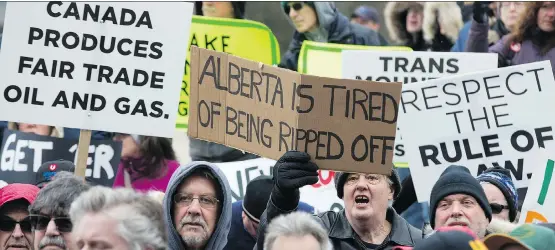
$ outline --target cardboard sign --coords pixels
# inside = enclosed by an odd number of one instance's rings
[[[252,180],[262,175],[267,176],[272,176],[274,166],[277,161],[265,158],[260,158],[251,160],[223,163],[217,163],[218,167],[223,171],[229,181],[232,192],[232,196],[233,202],[244,199],[247,184]],[[319,180],[317,184],[302,187],[300,190],[300,201],[307,203],[312,206],[318,211],[340,211],[344,206],[342,200],[337,197],[337,193],[335,188],[334,175],[334,171],[319,170]]]
[[[309,153],[314,161],[321,169],[354,172],[391,174],[394,139],[396,130],[397,112],[401,83],[385,83],[326,78],[306,75],[248,60],[224,53],[192,47],[191,55],[192,59],[191,112],[188,132],[189,136],[222,144],[276,160],[289,150],[296,150]]]
[[[555,123],[555,117],[548,115],[538,115],[538,111],[555,105],[555,82],[549,61],[533,63],[457,76],[450,76],[417,84],[404,85],[399,110],[401,123],[411,125],[403,127],[404,142],[417,195],[419,202],[428,201],[433,186],[446,167],[453,164],[466,166],[475,177],[488,167],[500,166],[510,170],[517,188],[527,187],[532,174],[535,168],[533,160],[540,147],[544,147],[548,150],[555,150],[553,127]]]
[[[0,110],[11,112],[1,112],[0,120],[60,126],[65,127],[167,137],[172,137],[175,127],[176,113],[186,54],[186,44],[189,38],[193,3],[175,2],[161,4],[154,2],[8,2],[0,58],[0,74],[3,79],[0,83]]]
[[[532,160],[534,167],[532,176],[526,197],[522,205],[521,214],[518,224],[542,222],[551,222],[555,221],[555,158],[551,152],[550,154],[547,150],[541,149],[534,157]]]
[[[35,184],[37,171],[41,164],[45,162],[63,159],[76,162],[77,140],[71,140],[47,136],[42,136],[34,134],[10,130],[5,130],[3,134],[2,149],[0,153],[0,179],[10,183],[22,183]],[[87,167],[85,174],[86,177],[90,177],[95,184],[111,187],[115,178],[120,160],[121,152],[121,143],[110,140],[91,140],[88,152]]]
[[[469,73],[497,68],[498,61],[496,53],[462,53],[440,52],[372,51],[344,50],[342,53],[343,78],[385,82],[403,82],[404,84],[424,81],[450,75]],[[404,124],[397,124],[398,131],[395,146],[395,151],[394,162],[397,167],[408,166],[402,138],[402,132],[401,128]]]
[[[193,45],[199,47],[232,54],[247,59],[262,62],[268,64],[278,64],[280,57],[279,45],[277,39],[269,28],[262,23],[242,19],[214,18],[194,15],[192,20],[191,31],[189,46]],[[190,82],[190,53],[187,53],[187,58],[182,82],[179,106],[176,127],[181,130],[187,130],[188,125]]]
[[[342,77],[342,57],[341,52],[344,50],[368,50],[391,51],[412,51],[411,47],[397,46],[370,46],[350,45],[327,43],[321,43],[305,40],[301,48],[298,61],[298,72],[304,74],[326,77],[338,78]]]

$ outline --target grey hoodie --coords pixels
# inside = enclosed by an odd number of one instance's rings
[[[175,226],[172,215],[173,201],[173,197],[181,183],[195,170],[200,168],[209,170],[219,181],[219,186],[224,189],[222,193],[223,197],[221,213],[217,222],[216,228],[207,243],[205,247],[206,250],[222,250],[227,243],[227,236],[231,226],[232,204],[231,190],[227,179],[222,171],[215,165],[211,163],[200,161],[196,161],[179,167],[172,176],[169,182],[163,202],[164,213],[169,237],[169,250],[186,250],[184,243],[180,235]]]
[[[328,38],[329,34],[330,26],[336,18],[337,14],[334,3],[332,2],[311,2],[314,6],[315,11],[317,15],[318,21],[319,22],[318,29],[314,31],[304,33],[308,40],[319,42],[328,42]],[[289,23],[294,27],[295,26],[291,18],[283,11],[282,11]]]

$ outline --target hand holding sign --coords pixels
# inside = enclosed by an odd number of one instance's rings
[[[191,53],[192,62],[191,111],[188,134],[192,137],[212,141],[260,155],[272,159],[279,159],[285,152],[295,150],[307,152],[320,169],[369,173],[390,174],[392,166],[393,146],[395,138],[401,83],[385,83],[327,78],[305,75],[247,60],[223,53],[193,47]]]

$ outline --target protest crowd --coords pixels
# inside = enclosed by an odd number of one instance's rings
[[[189,148],[175,147],[170,137],[139,133],[139,129],[167,130],[153,123],[134,121],[112,130],[65,126],[63,122],[45,125],[23,122],[48,116],[37,110],[16,121],[4,117],[21,117],[26,112],[8,108],[13,87],[35,78],[14,78],[1,84],[3,98],[0,104],[0,174],[0,250],[79,250],[106,249],[129,250],[284,250],[288,249],[321,250],[373,249],[378,250],[555,250],[555,188],[552,127],[555,120],[544,114],[555,101],[555,34],[555,2],[386,2],[383,11],[362,4],[351,13],[341,13],[332,2],[280,2],[281,12],[295,30],[286,52],[272,52],[276,42],[270,29],[245,16],[246,2],[192,2],[192,16],[187,16],[189,40],[207,39],[203,31],[222,38],[221,47],[201,48],[205,42],[190,42],[183,50],[188,59],[172,75],[187,75],[179,89],[187,95],[188,110],[182,133],[188,134]],[[16,12],[32,5],[47,6],[49,15],[75,21],[87,32],[85,14],[95,10],[86,6],[80,20],[76,9],[64,12],[62,2],[8,2],[4,32],[0,37],[0,65],[18,73],[42,70],[11,59],[16,44],[58,44],[53,40],[71,35],[31,33],[17,40]],[[139,19],[134,29],[163,29],[156,19],[174,14],[154,14],[152,9],[148,19],[134,12],[132,20]],[[241,37],[245,52],[237,50],[225,54],[237,44],[223,38],[239,29],[257,26]],[[102,82],[118,70],[99,68],[98,78],[88,70],[87,83]],[[320,81],[331,90],[331,104],[316,104],[329,92],[316,89]],[[265,122],[279,129],[280,138],[265,135]],[[77,114],[64,117],[75,125],[87,123]],[[162,59],[171,55],[169,41],[158,51]],[[86,129],[90,134],[85,150],[79,152]],[[150,101],[144,93],[157,94],[158,89],[132,94]],[[365,154],[354,148],[360,140],[367,144]],[[40,102],[41,94],[25,92],[24,96]],[[153,120],[157,111],[155,103],[146,106]],[[176,93],[159,105],[165,112]],[[148,62],[153,67],[167,67],[167,61]],[[129,60],[128,64],[156,58],[146,56]],[[157,88],[155,74],[144,87]],[[191,160],[184,161],[177,156],[186,149]],[[264,114],[281,122],[252,118]],[[209,122],[203,123],[204,104],[208,110]],[[22,50],[20,55],[33,56],[34,49]],[[91,57],[108,64],[103,54]],[[141,110],[130,103],[127,112]],[[56,56],[68,55],[60,46]],[[67,68],[60,64],[60,78]],[[120,2],[120,9],[133,2]],[[71,85],[66,92],[79,92]],[[209,111],[220,105],[219,113]],[[116,37],[119,31],[105,33]],[[113,85],[125,74],[119,73]],[[235,124],[235,133],[227,125]]]

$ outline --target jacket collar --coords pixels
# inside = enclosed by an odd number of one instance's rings
[[[393,242],[399,245],[412,245],[413,243],[408,222],[407,222],[400,216],[396,212],[393,208],[389,207],[386,214],[386,220],[392,224],[391,231],[385,241]],[[352,228],[346,217],[345,212],[345,208],[339,212],[337,217],[330,228],[329,237],[333,238],[344,239],[352,239],[359,238],[355,231]]]

